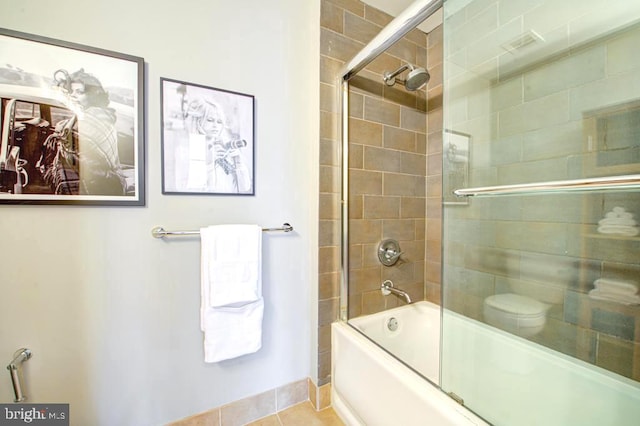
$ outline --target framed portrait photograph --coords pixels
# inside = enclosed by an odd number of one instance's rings
[[[140,206],[145,205],[144,120],[144,60],[138,57],[0,28],[0,100],[1,104],[0,189],[0,203],[15,204],[125,205]]]
[[[255,145],[254,114],[255,104],[254,97],[250,95],[161,77],[162,131],[162,194],[249,195],[255,195],[254,165]]]

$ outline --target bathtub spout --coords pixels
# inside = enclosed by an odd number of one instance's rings
[[[382,283],[381,288],[383,295],[387,295],[391,293],[395,295],[403,298],[407,304],[411,304],[412,301],[408,293],[402,290],[395,288],[393,283],[391,280],[387,280]]]

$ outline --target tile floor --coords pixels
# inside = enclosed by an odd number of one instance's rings
[[[331,407],[326,408],[320,411],[316,411],[310,401],[305,402],[295,405],[277,413],[250,423],[245,426],[346,426],[336,414]]]

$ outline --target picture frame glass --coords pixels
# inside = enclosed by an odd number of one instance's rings
[[[255,141],[254,116],[255,100],[252,95],[165,78],[161,78],[162,113],[162,168],[163,194],[245,195],[255,195],[254,165]]]
[[[145,205],[144,118],[144,60],[139,57],[35,35],[0,29],[0,103],[1,107],[0,184],[0,203],[17,204]]]

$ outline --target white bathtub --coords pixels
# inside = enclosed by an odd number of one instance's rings
[[[487,425],[488,424],[443,393],[438,387],[433,385],[365,337],[346,323],[337,322],[332,325],[332,404],[334,409],[347,425],[387,426],[391,425],[416,426],[430,425],[439,426]],[[413,304],[393,309],[377,314],[357,318],[351,321],[354,326],[366,331],[368,335],[394,352],[409,366],[434,383],[438,382],[440,312],[438,306],[427,302],[418,302]],[[386,325],[391,318],[396,318],[398,329],[391,332]]]
[[[402,363],[346,323],[339,322],[332,324],[332,403],[336,412],[349,425],[385,426],[394,425],[485,425],[489,424],[447,396],[436,386],[423,379],[421,375],[437,384],[440,348],[445,365],[441,379],[445,389],[454,389],[468,406],[478,410],[486,420],[496,425],[545,426],[574,424],[584,426],[636,426],[640,417],[640,384],[636,382],[449,311],[444,310],[444,339],[442,348],[439,347],[440,307],[428,302],[418,302],[414,304],[351,320],[353,326],[364,330],[378,342],[398,353]],[[392,317],[399,321],[396,332],[388,331],[387,324]]]

